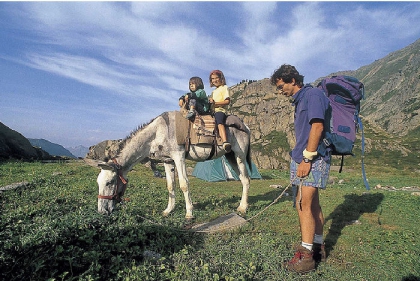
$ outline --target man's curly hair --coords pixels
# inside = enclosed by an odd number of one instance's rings
[[[283,64],[282,66],[275,71],[272,75],[270,79],[270,81],[272,85],[276,85],[277,81],[281,79],[284,83],[292,83],[292,79],[294,78],[296,83],[299,87],[302,87],[303,85],[304,76],[299,74],[299,73],[294,66],[287,64]]]

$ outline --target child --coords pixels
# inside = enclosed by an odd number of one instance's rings
[[[199,77],[192,77],[189,81],[189,86],[190,92],[184,95],[179,98],[179,106],[182,107],[185,105],[189,110],[186,116],[187,119],[192,119],[195,115],[195,110],[201,115],[208,114],[209,107],[209,103],[208,98],[204,89],[204,85],[202,79]]]
[[[213,70],[210,74],[209,78],[211,87],[217,87],[212,93],[211,98],[209,98],[209,102],[213,104],[215,113],[214,114],[219,134],[223,141],[223,148],[228,154],[231,150],[231,144],[227,140],[225,125],[226,118],[227,108],[230,103],[230,99],[229,92],[223,72],[219,70]]]

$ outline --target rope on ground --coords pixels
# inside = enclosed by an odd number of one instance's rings
[[[226,226],[217,228],[217,230],[194,230],[191,226],[187,229],[181,230],[179,231],[186,232],[190,232],[191,231],[199,233],[211,233],[223,231],[239,226],[245,223],[245,222],[249,222],[253,220],[269,209],[272,205],[276,204],[283,196],[287,190],[291,187],[293,183],[298,177],[294,177],[281,193],[278,197],[273,200],[273,202],[272,202],[263,209],[253,216],[243,221],[239,222],[235,224],[231,224]],[[150,223],[155,225],[164,226],[162,224],[155,222],[140,215],[141,218]],[[300,183],[299,186],[299,191],[301,194],[300,190],[304,181],[304,178],[299,178]]]
[[[262,210],[255,215],[250,218],[246,220],[248,222],[254,219],[260,215],[273,205],[279,201],[283,196],[288,189],[292,184],[295,179],[294,178],[276,199],[268,205]]]

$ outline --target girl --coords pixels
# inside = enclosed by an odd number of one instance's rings
[[[215,119],[219,134],[223,141],[223,148],[227,153],[231,151],[231,144],[227,141],[227,137],[225,127],[227,108],[230,103],[230,99],[229,92],[223,72],[219,70],[213,70],[210,74],[209,78],[210,82],[210,87],[216,87],[208,101],[213,104],[215,113],[214,112]]]
[[[204,90],[204,85],[202,79],[199,77],[192,77],[189,81],[189,88],[190,92],[184,95],[179,98],[179,106],[182,107],[186,104],[189,111],[185,117],[188,119],[192,119],[195,115],[195,110],[201,115],[208,114],[209,106],[209,101],[205,91]]]

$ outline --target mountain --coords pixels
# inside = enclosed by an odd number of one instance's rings
[[[53,143],[44,139],[32,139],[28,138],[29,142],[35,147],[39,147],[50,154],[50,155],[57,156],[64,156],[72,158],[78,158],[75,156],[69,151],[62,146],[58,144]]]
[[[85,147],[81,145],[74,147],[67,147],[66,149],[72,154],[77,157],[79,157],[84,158],[89,151],[89,148]]]

